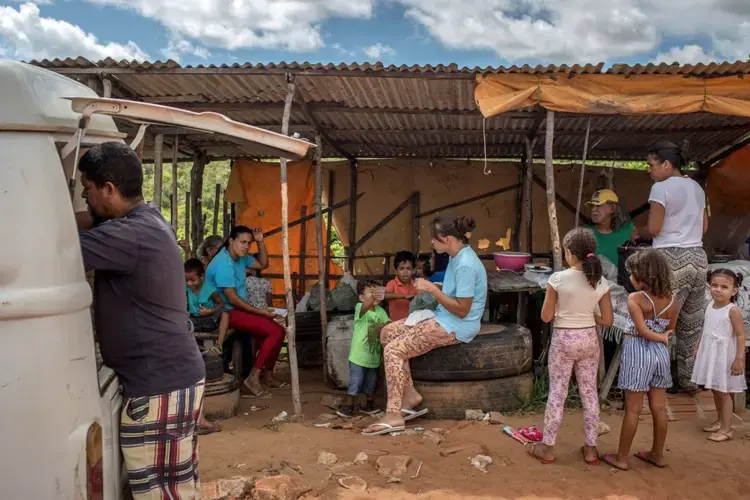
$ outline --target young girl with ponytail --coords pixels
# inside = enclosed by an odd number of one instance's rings
[[[614,320],[608,284],[602,276],[602,263],[596,255],[596,240],[591,230],[579,228],[569,232],[562,241],[568,269],[553,274],[550,278],[541,315],[545,323],[555,320],[549,356],[549,369],[550,385],[544,423],[543,442],[529,446],[527,453],[546,465],[555,461],[553,450],[562,420],[569,382],[574,369],[584,412],[585,443],[581,450],[584,461],[592,466],[599,461],[596,446],[599,411],[597,388],[597,375],[600,353],[596,324],[610,326]],[[600,314],[594,312],[598,304]]]

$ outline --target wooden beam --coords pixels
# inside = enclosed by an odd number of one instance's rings
[[[632,220],[633,219],[646,212],[650,210],[650,203],[647,202],[633,210],[629,212],[629,216]]]
[[[178,199],[178,173],[179,151],[179,141],[178,137],[175,137],[172,146],[172,171],[171,194],[173,200],[171,213],[172,225],[176,235],[178,224],[178,207],[177,203]],[[195,251],[198,251],[196,247]]]
[[[347,199],[327,208],[323,210],[323,213],[329,214],[334,210],[350,204],[351,200]],[[310,214],[296,220],[289,222],[288,227],[293,227],[309,220],[315,217],[315,214]],[[268,237],[281,232],[282,230],[281,226],[264,233],[264,237]],[[361,193],[357,195],[357,199],[361,198],[365,194]]]
[[[205,166],[209,161],[209,157],[205,151],[197,151],[194,155],[193,164],[190,174],[190,183],[192,196],[191,205],[192,233],[191,238],[192,248],[198,249],[203,239],[205,229],[202,202],[203,185]]]
[[[355,243],[356,239],[357,195],[358,170],[356,161],[349,160],[350,187],[350,200],[356,200],[349,205],[350,210],[349,233],[348,271],[354,275],[354,258],[356,247]]]
[[[112,80],[106,77],[102,77],[102,97],[107,98],[111,98],[112,96]]]
[[[187,190],[185,200],[185,225],[184,227],[185,231],[183,240],[190,242],[190,209],[191,203],[190,205],[191,192]]]
[[[408,196],[402,203],[387,215],[374,226],[354,244],[352,246],[353,249],[352,254],[361,247],[373,236],[391,221],[409,205],[412,203],[413,195]]]
[[[228,203],[226,197],[226,190],[224,190],[222,198],[222,235],[225,239],[228,237],[230,229],[230,215],[228,209]]]
[[[524,181],[526,174],[525,170],[523,167],[526,162],[525,158],[526,154],[525,152],[521,159],[520,164],[521,168],[518,169],[518,180],[516,192],[516,209],[515,220],[512,237],[512,247],[513,251],[520,252],[520,237],[523,215]]]
[[[331,259],[331,249],[333,225],[333,216],[332,211],[328,211],[328,221],[327,228],[326,249],[325,276],[325,289],[328,290],[329,286],[328,280],[329,282]],[[333,170],[329,170],[328,182],[327,205],[330,207],[334,205],[335,187],[335,174]]]
[[[700,163],[706,166],[710,167],[742,148],[750,144],[750,134],[747,135],[730,145],[724,146],[717,151],[708,155],[706,159]]]
[[[305,259],[306,249],[306,236],[307,222],[302,222],[300,230],[299,265],[299,274],[302,276],[298,283],[300,285],[297,293],[299,298],[304,296],[306,289],[306,280],[304,277],[306,270],[305,265],[306,257]],[[302,204],[300,213],[301,219],[307,215],[307,206]]]
[[[213,214],[212,235],[217,235],[218,233],[219,206],[221,198],[221,184],[217,183],[215,187],[214,207]]]
[[[323,375],[324,383],[328,382],[327,353],[327,327],[328,323],[327,319],[326,296],[326,274],[323,250],[323,223],[322,198],[323,183],[322,180],[322,139],[319,133],[315,137],[316,149],[314,158],[315,174],[315,200],[314,205],[316,216],[316,238],[318,273],[318,290],[320,301],[321,335],[321,339],[323,366]],[[327,246],[330,247],[330,240]]]
[[[525,165],[521,168],[525,168],[524,181],[524,198],[526,222],[525,228],[526,230],[526,253],[532,253],[533,241],[533,202],[532,181],[534,176],[533,171],[533,151],[537,138],[530,139],[526,136],[525,141],[526,148]]]
[[[157,210],[161,211],[162,191],[162,184],[163,176],[162,172],[163,160],[163,135],[157,134],[154,140],[154,184],[152,201]]]
[[[516,184],[496,190],[469,198],[430,210],[419,214],[419,217],[422,218],[448,209],[457,207],[506,192],[511,191],[518,188],[519,184]]]
[[[547,204],[554,263],[554,270],[559,271],[563,269],[562,254],[556,208],[553,149],[555,112],[548,109],[546,121],[545,156],[545,165]]]
[[[421,200],[421,193],[417,191],[412,194],[411,202],[412,212],[411,218],[412,220],[412,252],[416,256],[420,253],[420,236],[421,222],[419,217]]]
[[[591,123],[591,115],[589,115],[587,122],[587,126],[583,149],[578,189],[575,217],[575,222],[574,227],[578,227],[579,223],[579,219],[582,197],[582,193],[585,175],[586,161],[588,151],[589,139],[589,135]]]
[[[317,135],[331,147],[337,154],[350,161],[354,161],[354,157],[343,149],[337,141],[332,140],[319,124],[315,118],[307,103],[299,91],[297,89],[297,101],[300,107],[302,113],[309,125],[313,127]]]
[[[292,396],[294,412],[297,417],[302,416],[302,408],[300,396],[298,363],[296,350],[295,311],[291,279],[291,268],[289,255],[288,218],[289,203],[288,198],[287,171],[287,158],[280,158],[281,199],[282,205],[282,238],[283,268],[287,314],[287,345],[289,356],[292,387]],[[287,92],[284,111],[282,119],[282,133],[287,136],[292,105],[296,87],[294,77],[287,75]]]

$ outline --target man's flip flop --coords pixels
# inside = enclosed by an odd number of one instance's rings
[[[401,408],[401,412],[405,422],[418,418],[427,414],[430,411],[427,409],[418,410],[406,409]]]
[[[525,450],[528,455],[537,460],[541,463],[545,465],[554,464],[556,459],[546,459],[542,457],[535,454],[534,452],[535,446],[539,443],[533,443],[525,445]]]
[[[656,462],[649,458],[648,454],[645,452],[635,452],[634,457],[655,467],[660,468],[664,468],[667,466],[665,465],[656,463]]]
[[[602,461],[603,461],[610,466],[621,471],[628,471],[629,469],[621,466],[615,463],[615,456],[612,454],[605,454],[600,457]]]
[[[264,390],[256,394],[252,392],[249,388],[243,384],[240,387],[241,397],[245,398],[266,399],[271,399],[272,395],[267,391]]]
[[[397,432],[402,432],[405,430],[405,426],[393,426],[389,424],[381,423],[377,423],[370,426],[371,427],[382,427],[382,429],[372,432],[368,432],[362,431],[361,435],[370,436],[376,436],[390,434]]]

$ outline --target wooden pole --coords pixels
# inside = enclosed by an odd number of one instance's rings
[[[227,238],[229,231],[229,222],[228,203],[226,197],[226,190],[225,190],[222,197],[223,202],[222,211],[222,224],[223,222],[222,237]]]
[[[173,140],[172,155],[172,183],[171,190],[173,199],[171,219],[173,227],[176,233],[178,222],[178,174],[179,136],[175,135]],[[196,247],[195,251],[197,251]]]
[[[521,158],[521,167],[518,172],[518,181],[517,183],[518,187],[516,193],[516,215],[512,238],[512,249],[517,252],[521,251],[520,246],[520,234],[524,212],[523,207],[523,201],[525,185],[524,186],[525,170],[524,166],[526,163],[526,152],[524,149],[524,153]]]
[[[103,78],[102,81],[102,97],[107,98],[111,98],[112,96],[112,83],[110,79],[108,78]]]
[[[322,140],[320,134],[316,134],[315,139],[316,143],[315,160],[315,177],[316,181],[315,188],[316,235],[317,255],[319,282],[318,280],[320,303],[321,333],[324,384],[328,382],[327,345],[327,320],[326,297],[326,273],[323,249],[323,229],[322,196],[323,185],[322,180]],[[329,213],[329,227],[330,225],[330,220],[332,213]],[[327,246],[330,247],[330,240]]]
[[[185,241],[190,242],[190,205],[191,195],[190,191],[187,190],[185,200],[185,232],[184,237]]]
[[[331,259],[331,248],[333,224],[333,213],[329,211],[328,219],[326,245],[325,280],[325,289],[328,290],[329,286],[329,282]],[[328,177],[328,187],[327,206],[329,207],[334,205],[335,187],[335,173],[331,170]],[[324,365],[325,363],[325,358],[324,359]]]
[[[418,256],[420,249],[420,227],[421,229],[419,213],[420,214],[421,195],[419,191],[415,191],[412,195],[411,205],[412,209],[412,252],[415,256]]]
[[[537,140],[536,137],[533,139],[526,138],[526,153],[525,158],[526,162],[525,166],[526,172],[524,176],[524,196],[526,224],[525,222],[526,238],[526,253],[532,253],[533,241],[532,233],[533,229],[533,201],[532,197],[533,165],[533,149]]]
[[[287,313],[287,343],[289,356],[292,388],[292,396],[295,415],[301,416],[302,408],[300,394],[298,366],[296,349],[294,303],[292,289],[288,234],[288,211],[287,158],[280,158],[281,193],[282,205],[282,238],[283,266]],[[282,135],[288,135],[290,117],[295,91],[295,81],[292,75],[287,74],[287,92],[282,120]]]
[[[554,131],[554,122],[555,112],[548,109],[546,123],[545,154],[546,189],[550,232],[554,261],[554,270],[558,271],[562,270],[563,262],[556,207],[553,155]]]
[[[587,123],[582,159],[579,181],[577,202],[576,206],[575,223],[574,227],[578,227],[582,198],[582,193],[584,181],[588,149],[591,121],[591,115],[589,115]]]
[[[162,189],[162,178],[163,150],[163,134],[156,134],[154,141],[154,187],[152,201],[157,210],[161,211]]]
[[[356,241],[356,228],[357,206],[356,200],[357,192],[357,181],[358,174],[357,169],[357,165],[355,161],[349,161],[350,187],[350,200],[352,200],[350,207],[349,234],[348,271],[354,276],[354,257],[356,249],[355,245]]]
[[[299,282],[298,295],[300,298],[304,296],[306,287],[306,281],[305,277],[306,271],[305,265],[306,243],[307,234],[306,233],[307,222],[302,222],[300,230],[299,264],[299,272],[300,278]],[[300,214],[304,218],[307,214],[307,206],[302,204]]]
[[[202,205],[203,181],[205,167],[209,160],[208,154],[204,151],[195,151],[193,163],[190,174],[190,187],[192,195],[191,206],[192,230],[192,248],[197,249],[202,242],[205,226]]]
[[[213,216],[212,235],[218,235],[218,227],[219,207],[221,199],[221,184],[217,183],[215,187],[215,191],[214,206]]]

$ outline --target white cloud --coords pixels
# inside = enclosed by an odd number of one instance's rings
[[[436,39],[446,46],[457,49],[493,50],[504,60],[512,62],[535,60],[557,63],[568,62],[595,62],[651,54],[665,41],[699,37],[711,41],[703,52],[721,58],[747,58],[750,51],[749,26],[743,26],[742,21],[750,18],[750,3],[746,0],[691,0],[688,6],[684,0],[465,0],[461,3],[450,0],[393,0],[406,7],[406,17],[426,29]],[[683,56],[703,57],[694,51],[678,53]]]
[[[202,59],[208,59],[212,54],[204,47],[195,45],[189,41],[175,36],[169,38],[168,45],[163,49],[161,51],[165,58],[180,62],[182,55],[193,55]]]
[[[87,0],[93,3],[132,10],[145,17],[156,21],[181,37],[211,47],[219,47],[231,50],[245,48],[283,49],[296,52],[316,51],[325,45],[320,31],[322,22],[330,18],[368,19],[372,16],[374,0],[151,0]]]
[[[371,59],[378,60],[384,57],[391,57],[396,54],[395,50],[389,46],[383,44],[379,42],[375,44],[364,49],[364,52],[367,57]]]
[[[84,31],[79,27],[68,22],[40,16],[39,7],[33,3],[26,3],[19,6],[18,10],[8,6],[0,6],[0,39],[7,57],[22,59],[33,59],[74,57],[81,56],[95,60],[106,58],[147,60],[149,57],[135,42],[129,41],[125,44],[111,42],[103,44],[93,35]]]
[[[671,64],[675,62],[682,64],[688,64],[707,63],[716,60],[716,56],[705,51],[703,47],[694,44],[680,47],[672,47],[668,52],[659,52],[656,57],[652,62],[657,63],[663,63]]]
[[[331,44],[331,48],[342,54],[347,56],[352,57],[356,56],[356,52],[348,50],[338,43]]]

